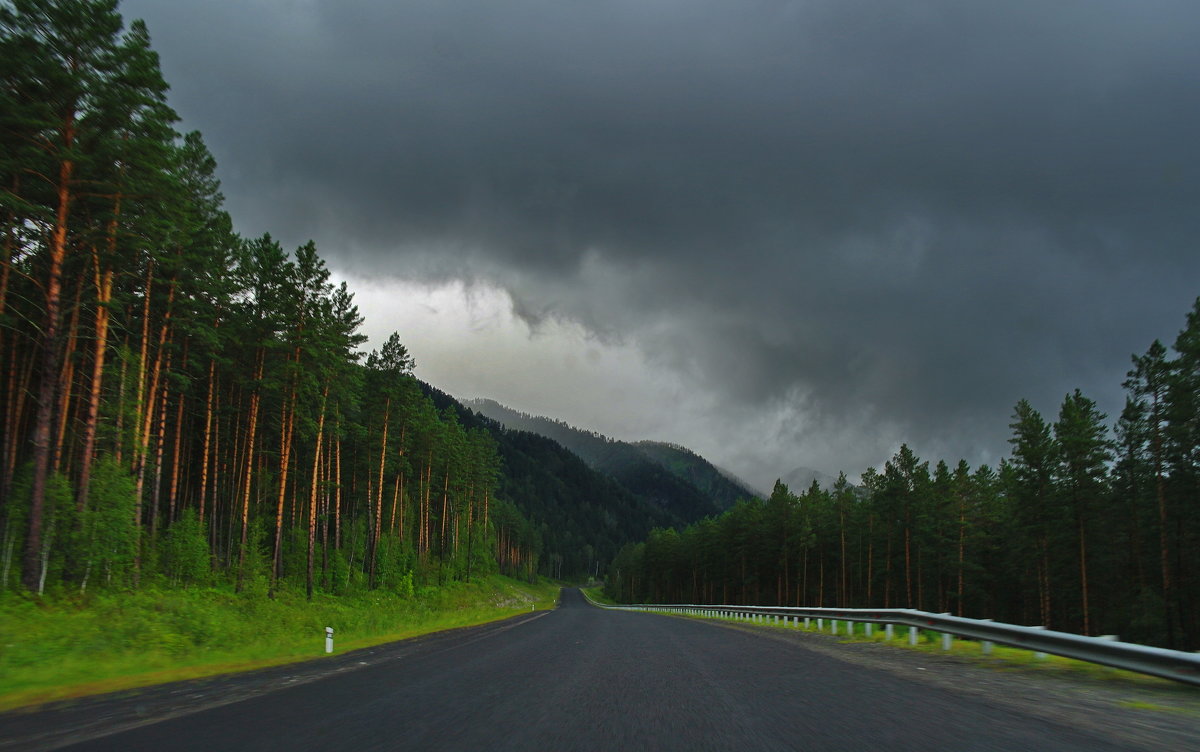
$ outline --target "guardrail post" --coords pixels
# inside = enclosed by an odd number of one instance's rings
[[[993,642],[989,640],[983,640],[981,643],[981,653],[985,656],[991,656],[993,649]],[[990,622],[994,620],[991,619],[981,619],[984,621]]]
[[[918,642],[918,628],[910,626],[909,631],[908,642],[910,646],[916,646]]]
[[[822,618],[818,618],[817,621],[817,628],[819,632],[823,632],[824,623],[824,619]]]
[[[838,633],[838,620],[834,619],[831,622],[831,633],[836,636]]]
[[[864,625],[864,633],[867,638],[871,638],[873,635],[873,623],[867,621]]]
[[[1047,657],[1047,653],[1039,651],[1035,651],[1034,654],[1035,659],[1040,660],[1045,660]],[[1041,625],[1031,627],[1034,629],[1038,629],[1045,630],[1046,626]]]
[[[804,617],[804,626],[805,630],[810,629],[811,625],[810,617]]]
[[[889,623],[885,625],[885,636],[888,641],[894,640],[894,624]]]
[[[952,647],[953,636],[949,633],[942,633],[942,651],[950,651]]]

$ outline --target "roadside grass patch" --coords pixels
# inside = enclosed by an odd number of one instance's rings
[[[595,587],[584,587],[580,589],[586,596],[597,603],[608,605],[620,605],[615,601],[603,593],[603,586],[597,586]]]
[[[1119,701],[1117,704],[1122,707],[1140,710],[1145,710],[1157,712],[1183,714],[1195,717],[1200,717],[1200,710],[1193,708],[1163,705],[1156,703],[1141,701]]]
[[[231,588],[148,588],[131,592],[90,593],[83,597],[38,598],[12,592],[0,595],[0,710],[99,693],[252,669],[324,657],[325,626],[335,628],[335,654],[452,628],[481,624],[535,609],[553,608],[560,585],[546,581],[530,584],[495,575],[470,583],[451,583],[439,588],[419,588],[411,597],[378,591],[338,596],[316,594],[310,603],[301,589],[281,588],[273,600],[256,593],[234,593]]]

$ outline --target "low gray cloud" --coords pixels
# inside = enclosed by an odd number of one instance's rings
[[[900,436],[926,452],[979,459],[1003,452],[1010,407],[1024,395],[1049,412],[1077,385],[1115,412],[1129,355],[1157,337],[1172,340],[1200,286],[1200,145],[1199,6],[1186,0],[965,3],[956,0],[681,2],[276,0],[175,3],[127,0],[125,15],[146,18],[186,126],[202,129],[219,159],[231,210],[244,232],[269,231],[295,244],[312,237],[336,264],[357,273],[437,280],[460,277],[503,285],[526,317],[567,316],[603,335],[637,343],[655,363],[685,374],[736,415],[788,405],[799,417],[778,440],[801,444],[822,432],[838,438],[821,462],[856,470]]]

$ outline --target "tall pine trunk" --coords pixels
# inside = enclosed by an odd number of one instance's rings
[[[94,349],[89,394],[83,427],[82,448],[80,456],[80,477],[76,503],[78,512],[82,514],[87,508],[90,486],[91,469],[94,458],[107,345],[109,318],[109,304],[112,298],[113,270],[108,268],[101,272],[98,254],[93,247],[93,281],[96,288],[96,304],[94,328]]]
[[[31,485],[29,514],[21,583],[28,591],[35,592],[39,589],[43,515],[51,460],[51,428],[55,399],[58,346],[58,322],[60,314],[63,264],[66,256],[69,212],[72,199],[71,184],[75,165],[72,159],[62,159],[59,164],[59,174],[56,189],[57,206],[49,250],[49,261],[45,290],[45,318],[41,346],[41,378],[38,390],[36,415],[32,438],[33,475]],[[62,135],[64,148],[70,151],[74,142],[76,130],[75,114],[72,110],[63,124]]]
[[[311,601],[313,594],[314,556],[316,524],[316,514],[319,483],[319,474],[325,419],[325,408],[329,390],[328,384],[323,392],[319,416],[313,461],[312,480],[309,498],[306,592],[307,599]]]
[[[240,592],[244,586],[245,566],[248,532],[248,522],[254,459],[254,451],[260,398],[258,384],[262,379],[264,355],[260,348],[258,355],[258,361],[255,377],[255,383],[251,394],[245,454],[245,467],[242,491],[240,520],[241,524],[236,591]]]
[[[282,408],[279,465],[279,478],[275,522],[274,539],[269,597],[273,598],[282,563],[282,536],[283,518],[295,420],[295,403],[297,396],[295,378],[293,377]],[[298,362],[298,351],[295,356]]]

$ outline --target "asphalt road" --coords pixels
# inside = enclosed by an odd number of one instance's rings
[[[576,591],[567,590],[558,609],[507,622],[345,657],[341,664],[328,663],[321,674],[296,674],[279,688],[252,676],[220,680],[218,701],[212,689],[194,692],[195,704],[160,701],[170,689],[150,690],[144,702],[126,698],[95,706],[0,718],[0,741],[13,741],[39,724],[75,723],[79,730],[26,738],[20,748],[93,750],[563,750],[685,749],[690,750],[1085,750],[1092,752],[1127,749],[1107,739],[884,671],[844,662],[828,655],[714,623],[638,613],[606,611],[589,606]],[[103,722],[79,723],[88,712],[105,714]]]

